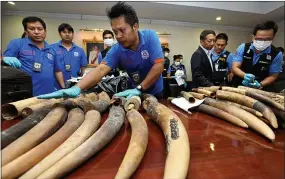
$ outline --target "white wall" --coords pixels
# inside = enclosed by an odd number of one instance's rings
[[[196,49],[199,45],[199,36],[201,32],[205,29],[205,27],[192,27],[180,26],[157,24],[146,24],[140,23],[140,29],[152,29],[158,32],[166,32],[172,34],[169,36],[161,36],[160,39],[163,42],[168,42],[171,51],[170,55],[171,57],[176,54],[182,54],[184,57],[183,63],[186,67],[188,80],[192,80],[191,73],[190,60],[191,56]],[[53,18],[43,18],[47,25],[47,37],[46,39],[48,43],[52,43],[57,42],[59,38],[57,30],[58,25],[64,22],[70,24],[74,28],[75,32],[75,36],[74,41],[77,45],[82,46],[82,39],[92,39],[95,35],[98,40],[102,40],[101,33],[97,32],[80,32],[79,29],[87,27],[90,28],[96,28],[111,29],[109,22],[110,21],[87,20],[65,19]],[[19,16],[2,16],[2,39],[1,43],[3,52],[6,48],[8,43],[11,39],[22,37],[23,29],[21,22],[23,17]],[[228,34],[229,38],[227,49],[232,52],[236,51],[235,50],[241,43],[249,41],[251,38],[251,31],[228,30],[226,27],[212,28],[209,25],[208,29],[213,29],[217,33],[224,32]],[[284,43],[284,37],[283,39],[283,45]]]
[[[284,33],[284,21],[283,21],[279,23],[278,24],[278,31],[274,40],[273,43],[276,47],[283,47],[284,49],[284,39],[285,41],[284,35],[285,31]]]

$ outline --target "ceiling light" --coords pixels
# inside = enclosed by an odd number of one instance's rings
[[[80,29],[80,31],[89,31],[102,32],[105,30],[101,28],[95,29],[90,29],[86,27],[85,29]]]
[[[14,5],[16,4],[12,1],[8,1],[9,4]]]
[[[164,32],[156,32],[157,35],[166,35],[167,36],[172,34],[165,32]]]
[[[218,21],[222,19],[221,17],[217,17],[216,20]]]

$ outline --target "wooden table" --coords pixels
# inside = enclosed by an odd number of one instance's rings
[[[273,143],[250,129],[242,129],[224,121],[199,112],[194,112],[191,115],[184,112],[175,106],[166,101],[161,101],[174,111],[181,119],[188,133],[189,137],[191,152],[191,158],[188,173],[188,178],[195,179],[284,179],[284,150],[285,130],[278,129],[274,131],[276,135],[276,139]],[[120,131],[108,145],[96,155],[91,158],[80,167],[69,174],[66,179],[113,179],[127,150],[131,135],[131,128],[124,125]],[[149,129],[149,138],[147,150],[143,159],[138,169],[134,174],[132,178],[137,179],[159,179],[163,178],[165,159],[165,149],[164,136],[160,129],[146,114],[142,112]],[[13,120],[11,121],[2,121],[2,131],[20,120]],[[102,117],[102,124],[106,119],[108,115],[106,112]]]

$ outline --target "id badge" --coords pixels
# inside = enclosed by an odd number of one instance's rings
[[[70,71],[71,67],[71,65],[67,65],[66,63],[65,68],[65,70],[68,71]]]
[[[34,62],[33,67],[33,71],[37,72],[41,72],[41,64],[37,62]]]

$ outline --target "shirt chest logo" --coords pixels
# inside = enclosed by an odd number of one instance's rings
[[[47,53],[47,57],[49,60],[53,60],[53,55],[51,53]]]
[[[74,52],[74,56],[77,57],[79,56],[79,53],[78,52]]]
[[[147,50],[142,50],[144,51],[141,51],[142,58],[144,59],[148,59],[149,58],[149,54]]]

